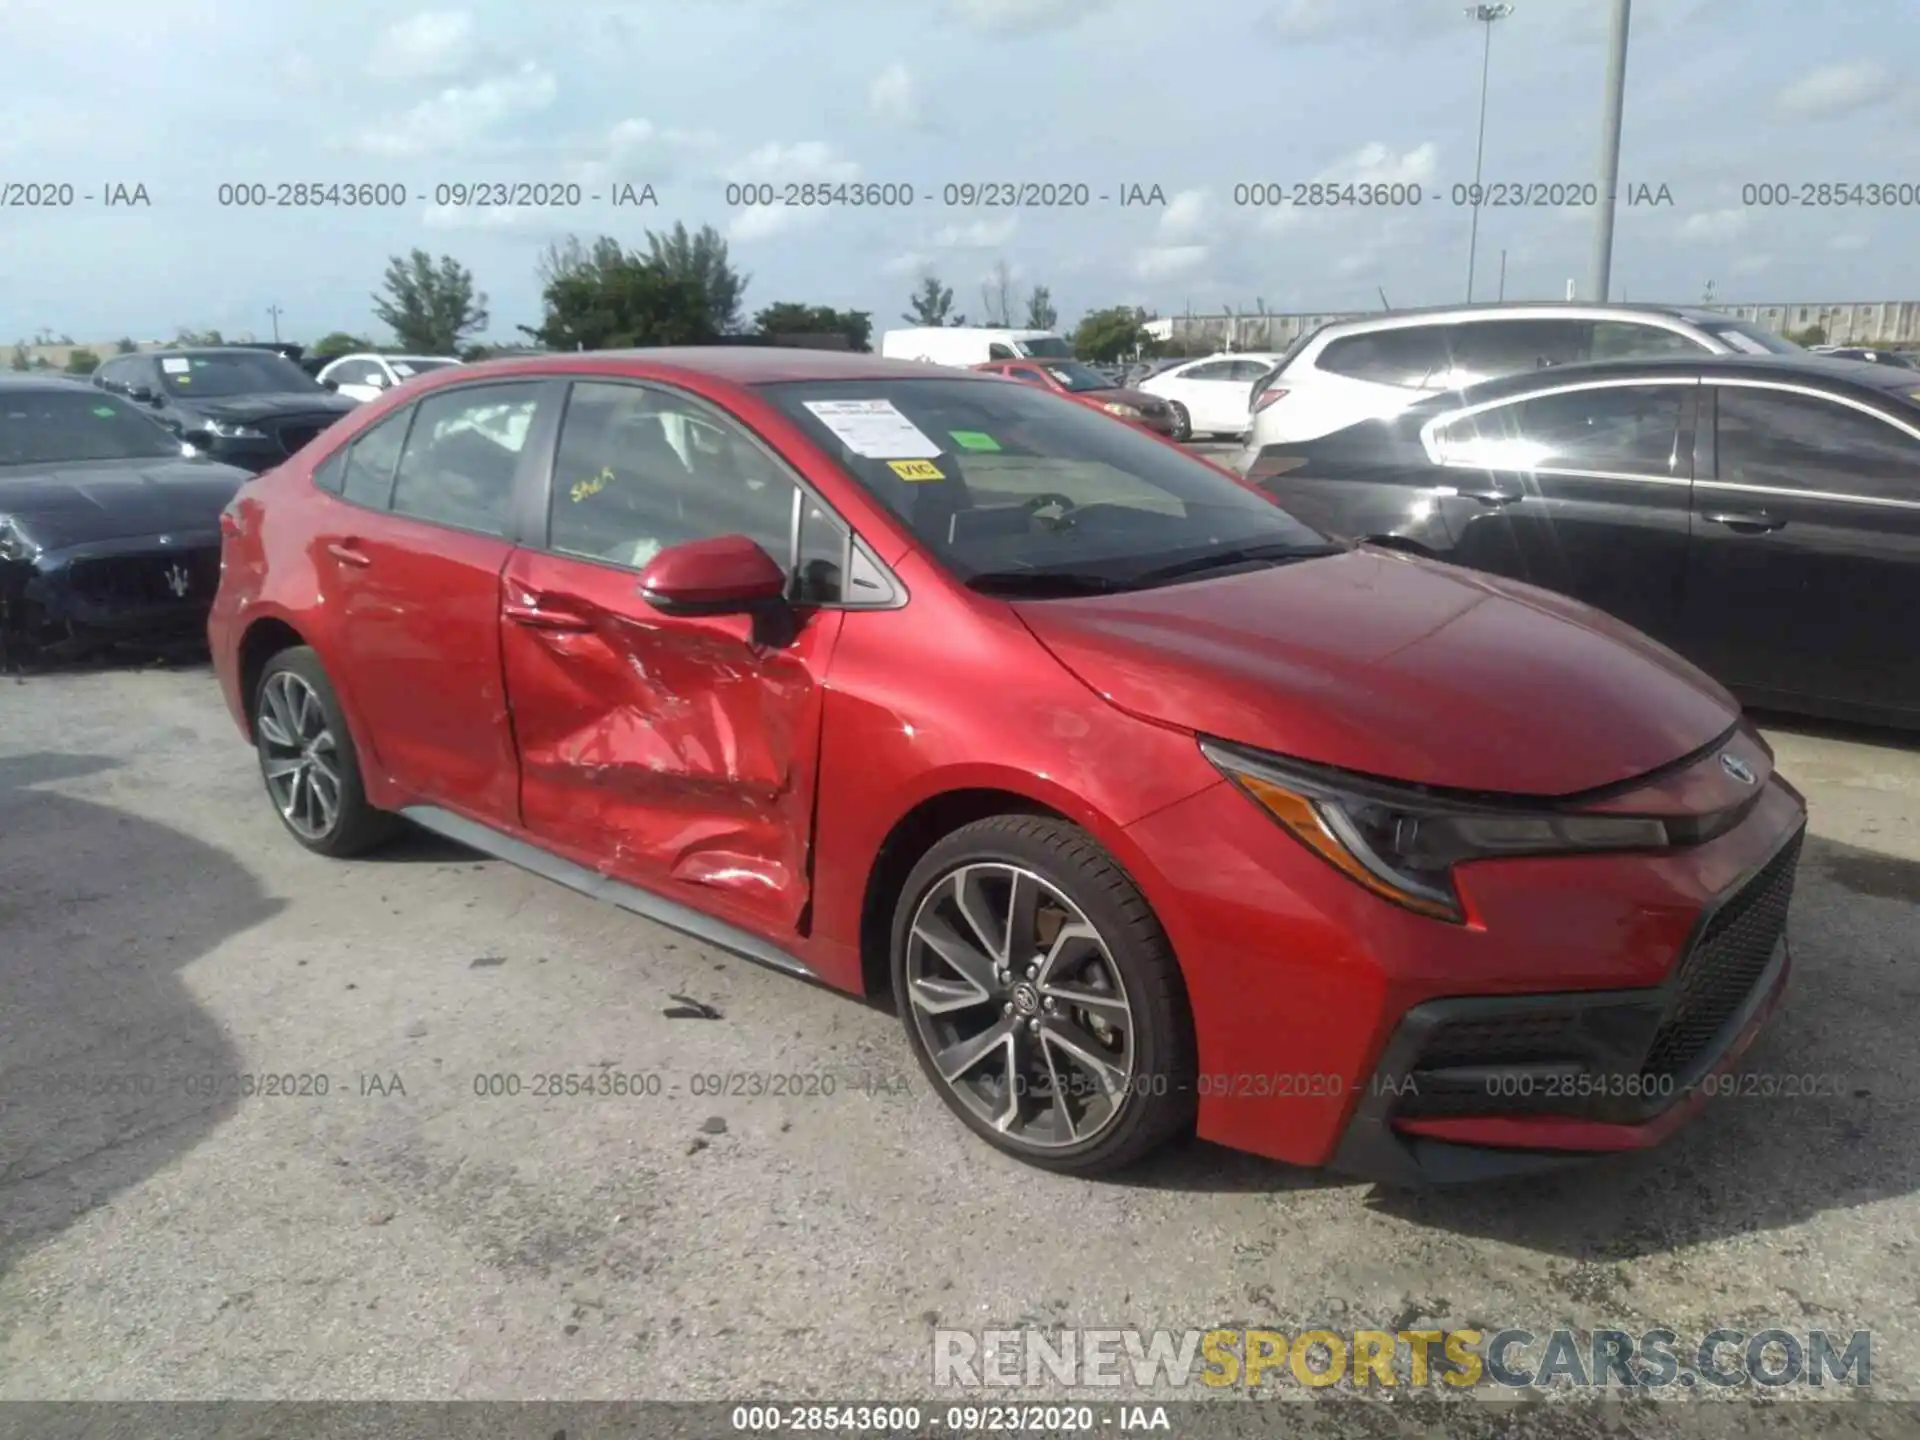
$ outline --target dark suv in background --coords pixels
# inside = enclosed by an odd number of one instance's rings
[[[113,357],[102,364],[93,375],[93,384],[148,407],[156,419],[204,454],[257,473],[281,463],[337,419],[355,409],[355,402],[331,392],[289,359],[259,348],[237,346],[169,349]]]

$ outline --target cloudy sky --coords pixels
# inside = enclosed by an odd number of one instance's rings
[[[1452,204],[1452,187],[1473,179],[1483,34],[1451,0],[498,0],[0,0],[0,186],[72,184],[72,209],[0,208],[0,343],[47,328],[85,340],[168,336],[181,326],[270,334],[272,305],[288,339],[372,327],[368,300],[390,255],[417,246],[460,258],[490,297],[494,339],[540,317],[535,262],[544,244],[570,232],[637,241],[676,220],[727,229],[752,309],[780,299],[868,309],[884,329],[927,270],[955,287],[957,308],[979,312],[983,277],[1004,260],[1020,285],[1049,284],[1066,324],[1095,305],[1312,310],[1457,301],[1465,291],[1470,210]],[[1742,206],[1745,185],[1876,182],[1920,190],[1920,6],[1913,0],[1638,0],[1634,6],[1621,181],[1673,199],[1619,210],[1614,298],[1734,300],[1920,299],[1920,203],[1894,209]],[[1520,0],[1493,33],[1484,179],[1581,186],[1596,174],[1608,0]],[[1589,268],[1592,209],[1500,208],[1481,213],[1478,298],[1492,298],[1505,251],[1507,297],[1557,297]],[[1235,204],[1235,186],[1321,181],[1413,182],[1425,198],[1416,209],[1331,211]],[[368,211],[222,208],[219,186],[302,182],[404,185],[406,204]],[[729,207],[727,185],[810,181],[907,184],[914,205],[863,210]],[[434,204],[436,187],[498,182],[580,186],[578,209],[508,210]],[[1086,207],[1012,209],[944,204],[945,187],[1010,181],[1088,187]],[[653,185],[657,209],[612,206],[620,184]],[[103,207],[113,184],[145,185],[150,207]],[[1119,205],[1133,185],[1165,204]]]

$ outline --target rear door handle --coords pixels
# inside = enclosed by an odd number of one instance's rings
[[[330,542],[325,547],[328,554],[345,564],[363,568],[372,564],[371,557],[359,549],[356,542],[349,540]]]
[[[592,623],[581,614],[561,608],[529,602],[506,602],[503,611],[505,618],[526,628],[556,633],[580,633],[592,630]]]
[[[1738,533],[1749,534],[1767,533],[1784,528],[1787,522],[1770,516],[1762,512],[1711,512],[1702,516],[1706,521],[1724,526]]]

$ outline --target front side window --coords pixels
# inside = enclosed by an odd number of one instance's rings
[[[375,363],[365,360],[345,360],[338,363],[326,371],[326,378],[339,385],[364,385],[372,382],[375,375],[380,373]]]
[[[504,536],[509,530],[515,476],[542,387],[538,382],[460,388],[438,392],[420,401],[394,477],[392,508],[394,512],[489,535]]]
[[[904,524],[952,574],[981,587],[1033,594],[1153,583],[1147,573],[1246,551],[1319,553],[1326,541],[1247,486],[1131,427],[1117,425],[1085,406],[1066,406],[1027,387],[972,379],[927,378],[766,384],[759,391]]]
[[[1046,371],[1059,386],[1071,392],[1085,392],[1113,388],[1113,381],[1085,364],[1074,362],[1057,362],[1046,365]]]
[[[1183,381],[1224,381],[1232,378],[1234,363],[1229,361],[1212,361],[1199,364],[1187,369],[1175,372],[1167,378]]]
[[[1792,392],[1726,385],[1718,389],[1717,416],[1718,478],[1723,481],[1763,487],[1920,502],[1920,440],[1884,420],[1833,400]]]
[[[1500,470],[1563,470],[1661,477],[1681,473],[1679,441],[1686,386],[1667,385],[1602,387],[1557,393],[1504,405],[1468,416],[1439,432],[1437,445],[1446,464]]]
[[[790,556],[795,484],[783,469],[712,408],[669,391],[637,385],[583,382],[573,385],[560,431],[550,506],[550,547],[562,553],[639,569],[665,548],[691,541],[736,534],[748,536],[784,564]]]
[[[414,411],[410,408],[385,418],[353,440],[347,449],[337,493],[353,503],[375,509],[387,509],[390,499],[395,471]]]
[[[0,466],[117,460],[181,458],[181,442],[142,410],[110,393],[76,384],[70,389],[0,387]]]
[[[1594,323],[1591,356],[1595,360],[1622,358],[1699,356],[1710,352],[1706,346],[1678,332],[1653,325],[1613,321],[1603,321]]]

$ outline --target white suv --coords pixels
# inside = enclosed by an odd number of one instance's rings
[[[1388,313],[1329,323],[1303,337],[1249,391],[1250,427],[1237,467],[1244,473],[1263,447],[1313,439],[1364,420],[1391,417],[1425,395],[1508,374],[1577,361],[1673,354],[1796,353],[1801,348],[1725,314],[1699,308],[1541,303],[1457,307]]]

